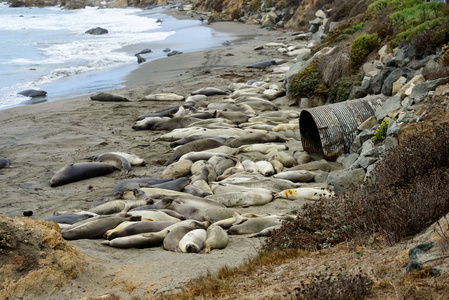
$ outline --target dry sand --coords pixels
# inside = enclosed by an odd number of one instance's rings
[[[126,88],[113,91],[133,101],[122,103],[108,103],[91,101],[88,96],[79,98],[16,108],[0,111],[0,156],[9,158],[13,167],[0,170],[0,188],[2,195],[0,202],[0,212],[9,217],[22,216],[23,211],[30,210],[34,212],[32,218],[44,218],[59,210],[89,209],[93,200],[109,192],[113,186],[122,180],[135,177],[159,177],[164,168],[160,163],[170,157],[172,151],[167,142],[154,141],[162,132],[148,131],[134,131],[131,127],[137,117],[155,109],[167,106],[172,103],[136,102],[145,95],[156,92],[172,92],[187,96],[191,92],[201,87],[210,86],[225,88],[232,82],[245,82],[250,79],[264,79],[264,71],[245,69],[246,65],[260,61],[281,58],[275,48],[262,51],[267,55],[260,55],[252,48],[290,35],[277,31],[268,31],[257,27],[231,23],[217,23],[212,25],[215,29],[233,33],[240,38],[229,46],[202,52],[188,53],[143,64],[134,72],[127,77]],[[182,254],[165,251],[160,248],[138,250],[134,249],[124,250],[102,246],[98,240],[80,240],[71,242],[85,254],[93,258],[93,270],[74,281],[53,296],[54,299],[104,295],[111,292],[126,298],[131,294],[138,297],[147,297],[155,293],[176,288],[190,278],[203,274],[208,270],[213,271],[224,265],[237,265],[257,252],[261,240],[232,236],[228,247],[222,250],[215,250],[210,254]],[[81,181],[55,188],[50,188],[49,181],[56,171],[68,163],[87,161],[87,158],[108,151],[122,151],[136,154],[146,160],[147,165],[143,167],[133,167],[129,174],[119,179],[118,170],[110,175]],[[269,205],[257,208],[257,212],[286,211],[299,205],[288,201],[277,200]]]

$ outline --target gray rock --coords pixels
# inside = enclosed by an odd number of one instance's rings
[[[356,153],[350,153],[352,154],[345,155],[343,159],[341,159],[341,164],[342,164],[344,169],[349,169],[354,162],[359,158],[359,155]],[[338,160],[337,161],[338,163]]]
[[[374,143],[371,138],[362,143],[361,157],[362,156],[366,156],[371,155],[373,150],[374,150]]]
[[[398,131],[399,133],[400,128],[396,121],[393,120],[388,123],[387,136],[390,136],[397,135]]]
[[[398,143],[397,138],[396,138],[392,136],[387,136],[384,141],[384,145],[386,150],[390,149],[398,145]]]
[[[421,101],[426,97],[429,92],[435,90],[438,86],[443,85],[449,83],[449,75],[448,77],[440,78],[435,80],[431,80],[424,82],[417,83],[414,87],[413,86],[412,92],[409,97],[413,102],[413,103],[417,103]]]
[[[307,32],[309,33],[304,33],[296,35],[294,39],[294,40],[298,40],[307,41],[311,39],[312,39],[313,35],[314,34]]]
[[[364,130],[373,128],[375,125],[379,125],[378,124],[377,120],[375,116],[372,116],[366,120],[356,128],[359,130]]]
[[[359,151],[361,148],[362,144],[360,140],[360,136],[358,134],[353,141],[352,145],[351,143],[350,151],[348,152],[353,153],[359,153]]]
[[[378,121],[379,121],[385,118],[390,112],[394,112],[402,107],[401,102],[402,98],[395,96],[393,97],[389,97],[382,105],[382,106],[376,108],[375,115]]]
[[[375,164],[373,164],[369,165],[366,169],[366,172],[364,181],[365,181],[369,178],[372,177],[372,173],[371,175],[372,172],[375,168]],[[375,179],[374,177],[373,179]]]
[[[84,32],[87,34],[96,35],[108,34],[108,30],[100,27],[95,27],[97,28],[92,28]]]
[[[315,175],[314,180],[317,183],[322,183],[326,182],[328,177],[329,173],[323,172],[324,173],[319,173]]]
[[[370,87],[373,94],[377,94],[381,93],[382,87],[384,81],[394,69],[395,68],[388,67],[382,69],[379,74],[377,74],[371,82],[371,83]]]
[[[406,269],[407,272],[414,270],[421,270],[424,261],[429,259],[434,258],[435,258],[435,256],[427,252],[434,247],[434,242],[432,241],[427,241],[409,250],[409,260]]]
[[[340,192],[347,191],[352,184],[357,185],[362,183],[365,178],[365,170],[362,168],[351,170],[338,170],[330,172],[327,179],[328,184],[333,186],[335,191]]]
[[[360,156],[360,157],[357,161],[360,166],[365,169],[367,169],[367,167],[374,163],[378,160],[376,157],[370,156]]]
[[[314,33],[318,32],[320,26],[318,25],[313,24],[309,24],[308,29],[309,32]]]
[[[394,82],[395,82],[402,76],[406,74],[401,70],[402,69],[397,68],[389,74],[387,78],[384,81],[382,86],[381,93],[387,96],[391,96],[392,94],[392,90]]]

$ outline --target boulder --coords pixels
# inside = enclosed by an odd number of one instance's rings
[[[371,83],[370,87],[373,94],[377,94],[381,93],[383,82],[384,84],[384,81],[390,74],[394,69],[395,68],[388,67],[387,68],[383,68],[378,75],[374,76],[374,78],[371,82]]]
[[[399,78],[405,74],[403,70],[399,68],[395,69],[385,78],[385,79],[382,86],[381,93],[387,96],[391,96],[394,82],[396,82]]]
[[[365,176],[365,170],[362,168],[358,168],[353,170],[339,170],[333,171],[328,174],[327,181],[328,184],[333,186],[336,192],[343,192],[348,191],[351,185],[359,185],[364,182]]]
[[[396,96],[392,97],[389,97],[382,105],[382,106],[376,108],[375,115],[378,121],[379,121],[386,117],[389,113],[397,110],[401,108],[402,107],[401,102],[401,98]]]

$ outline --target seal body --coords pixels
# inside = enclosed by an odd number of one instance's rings
[[[189,232],[180,240],[179,245],[179,247],[183,253],[199,253],[204,247],[205,242],[207,235],[206,230],[202,229],[196,229]]]
[[[10,165],[10,160],[6,158],[0,158],[0,169],[7,167],[11,166]]]
[[[98,162],[91,162],[87,163],[68,164],[64,167],[55,173],[55,174],[51,179],[49,184],[53,187],[58,186],[73,182],[79,181],[85,179],[106,175],[112,173],[116,168],[110,164]]]
[[[207,230],[207,237],[205,243],[204,252],[209,254],[212,249],[222,249],[226,247],[228,243],[229,239],[229,238],[228,234],[224,231],[222,227],[213,225],[211,225]]]
[[[164,240],[163,245],[164,249],[169,251],[176,252],[180,252],[179,243],[182,238],[189,232],[193,230],[194,230],[194,228],[189,226],[179,226],[169,232]]]
[[[131,165],[127,159],[120,155],[113,153],[106,153],[98,156],[95,159],[96,162],[102,162],[107,163],[117,168],[117,169],[121,169],[120,176],[127,174],[131,168]]]
[[[91,96],[91,100],[95,101],[110,102],[128,102],[130,101],[126,98],[122,96],[114,94],[101,92],[95,95]]]
[[[101,244],[106,245],[113,247],[122,248],[144,248],[157,247],[163,244],[164,239],[168,233],[168,230],[164,230],[159,232],[153,233],[154,232],[133,235],[129,236],[116,238],[112,240],[103,241]]]

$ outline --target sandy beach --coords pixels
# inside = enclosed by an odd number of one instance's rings
[[[144,96],[151,93],[171,92],[186,96],[196,89],[209,86],[225,89],[233,82],[245,82],[251,79],[266,80],[267,71],[244,68],[249,64],[272,59],[283,59],[282,55],[276,51],[276,47],[266,48],[261,52],[253,51],[255,46],[277,41],[280,37],[290,39],[290,34],[231,22],[208,25],[219,31],[226,32],[238,38],[231,45],[200,52],[187,53],[145,63],[126,77],[125,88],[111,91],[128,98],[131,102],[113,103],[91,101],[89,96],[42,104],[17,107],[0,112],[0,157],[10,158],[12,167],[0,170],[0,189],[2,193],[0,212],[8,217],[21,217],[24,211],[33,211],[33,218],[42,218],[50,216],[56,211],[90,208],[92,201],[109,192],[121,180],[138,177],[159,177],[165,168],[161,163],[168,159],[173,151],[167,142],[155,141],[164,132],[154,131],[136,131],[131,128],[136,118],[146,113],[173,104],[165,102],[137,102]],[[162,291],[174,289],[191,278],[226,265],[237,265],[257,252],[262,239],[250,239],[239,236],[232,236],[229,245],[224,250],[215,250],[210,254],[184,254],[168,252],[160,248],[124,250],[102,246],[98,240],[79,240],[70,242],[92,259],[89,271],[53,295],[53,299],[98,296],[113,292],[117,295],[134,295],[140,297],[147,297]],[[108,151],[119,151],[133,153],[145,159],[146,166],[133,168],[126,176],[119,177],[118,170],[109,175],[85,180],[54,188],[50,187],[49,181],[55,172],[68,163],[88,161],[88,158]],[[286,200],[277,200],[261,207],[241,210],[259,213],[285,212],[298,207],[299,203]],[[270,77],[282,80],[283,75]]]

